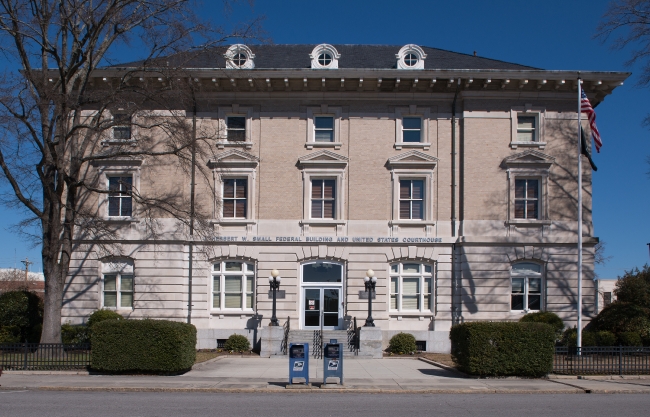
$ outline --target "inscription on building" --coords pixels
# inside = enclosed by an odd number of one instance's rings
[[[220,242],[289,242],[324,243],[346,243],[350,242],[355,243],[442,243],[442,238],[436,237],[405,237],[401,238],[397,237],[356,237],[338,236],[334,237],[326,236],[259,236],[216,236],[213,241]]]

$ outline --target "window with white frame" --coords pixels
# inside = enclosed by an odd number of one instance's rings
[[[226,131],[227,141],[242,142],[246,141],[246,116],[226,116]]]
[[[542,268],[540,265],[528,262],[524,262],[513,264],[511,272],[511,311],[537,311],[542,309],[542,289],[543,291]]]
[[[402,142],[409,143],[417,143],[421,142],[422,134],[422,121],[421,117],[402,117]]]
[[[117,113],[113,115],[112,139],[118,141],[126,141],[131,139],[132,129],[131,131],[132,117],[130,114],[124,113]]]
[[[414,44],[409,44],[402,47],[395,56],[397,60],[397,65],[396,65],[398,69],[424,69],[424,62],[427,56],[423,49],[419,46]]]
[[[424,208],[425,196],[424,186],[425,181],[421,179],[401,179],[399,182],[399,218],[404,220],[421,220],[425,218]]]
[[[533,142],[537,141],[537,133],[538,117],[534,115],[530,115],[525,113],[517,113],[517,142]]]
[[[223,180],[223,193],[222,202],[223,206],[222,215],[223,218],[232,218],[243,219],[247,218],[248,182],[247,178],[227,178]]]
[[[433,270],[432,266],[427,264],[405,262],[392,264],[390,272],[390,310],[397,311],[431,311],[433,307]]]
[[[318,69],[334,69],[338,68],[338,61],[341,55],[338,52],[334,46],[327,44],[320,44],[315,47],[312,51],[310,55],[311,63],[311,68]]]
[[[336,218],[336,179],[311,179],[311,185],[312,189],[311,196],[311,219],[332,219]]]
[[[315,142],[334,142],[334,116],[314,116],[314,138]]]
[[[101,269],[100,273],[101,279],[101,300],[100,307],[111,309],[133,309],[134,303],[134,268],[132,260],[106,260],[101,262]]]
[[[251,69],[255,67],[254,60],[255,56],[252,51],[248,46],[241,44],[236,44],[230,46],[224,56],[226,59],[226,68],[237,69]]]
[[[515,219],[539,219],[540,210],[539,209],[540,197],[539,199],[540,192],[539,188],[540,182],[538,179],[523,179],[517,178],[515,181],[515,190],[514,211]]]
[[[254,291],[255,269],[254,265],[250,263],[238,261],[229,261],[214,262],[212,270],[212,309],[227,309],[252,310],[254,303]]]
[[[108,176],[108,186],[109,190],[108,199],[108,217],[130,217],[133,213],[132,196],[133,180],[132,176]]]

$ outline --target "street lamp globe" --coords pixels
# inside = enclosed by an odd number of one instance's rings
[[[273,278],[277,278],[280,274],[278,270],[277,269],[273,269],[271,272],[271,275]]]

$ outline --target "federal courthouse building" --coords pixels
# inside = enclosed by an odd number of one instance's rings
[[[210,157],[199,157],[196,163],[212,174],[197,181],[195,202],[209,213],[212,238],[172,231],[155,242],[142,234],[144,218],[129,190],[167,187],[189,196],[191,179],[185,170],[156,167],[147,157],[114,159],[94,165],[90,172],[109,193],[91,204],[100,217],[120,230],[120,254],[108,253],[88,238],[80,238],[65,290],[63,320],[78,324],[99,308],[113,309],[130,318],[160,318],[184,321],[189,317],[198,330],[199,348],[214,348],[231,334],[242,334],[271,354],[281,346],[273,337],[265,348],[263,339],[273,310],[268,277],[275,268],[282,277],[276,312],[280,325],[294,332],[349,329],[355,318],[362,327],[369,309],[363,281],[369,269],[377,279],[372,315],[385,349],[392,334],[411,332],[426,351],[449,352],[449,327],[459,322],[519,320],[526,312],[546,310],[558,313],[570,326],[577,321],[577,77],[594,107],[626,79],[628,73],[547,70],[412,44],[401,46],[353,45],[234,45],[221,48],[218,54],[191,58],[185,66],[202,88],[195,109],[179,107],[176,111],[214,129]],[[585,163],[583,173],[584,317],[594,314],[594,246],[598,242],[591,218],[592,169]],[[113,111],[112,141],[138,141],[138,131],[131,125],[141,114],[127,114],[118,108]],[[119,77],[124,65],[96,71],[98,81]],[[194,251],[190,282],[189,243]]]

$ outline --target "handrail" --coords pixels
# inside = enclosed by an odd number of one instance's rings
[[[290,315],[289,317],[288,315],[287,320],[283,326],[284,333],[283,338],[281,345],[281,352],[282,350],[283,355],[287,355],[288,347],[288,341],[290,329]]]

